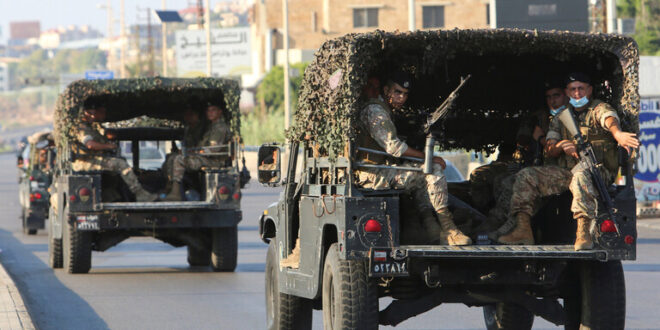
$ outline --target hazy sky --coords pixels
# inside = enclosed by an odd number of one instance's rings
[[[89,24],[105,35],[107,31],[107,12],[103,9],[98,8],[99,4],[107,4],[108,0],[0,0],[0,43],[6,44],[10,32],[9,21],[40,20],[42,31],[62,25],[80,25]],[[125,17],[127,26],[136,23],[138,14],[137,7],[162,9],[162,0],[125,0]],[[183,9],[190,3],[196,3],[196,1],[184,0],[166,0],[166,4],[169,9]],[[113,10],[113,15],[117,21],[114,27],[114,36],[119,34],[119,0],[110,0]],[[211,0],[209,6],[213,7],[215,3],[228,0]],[[146,24],[146,12],[141,13],[142,19]],[[152,15],[152,22],[157,23],[157,18]]]

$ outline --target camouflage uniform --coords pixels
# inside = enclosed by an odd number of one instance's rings
[[[181,182],[186,170],[198,170],[204,167],[208,167],[217,166],[222,159],[220,157],[212,156],[188,155],[177,155],[174,159],[172,173],[172,181]],[[222,118],[216,121],[217,122],[212,123],[208,130],[206,131],[198,145],[202,147],[219,145],[227,142],[231,135],[229,128]]]
[[[203,126],[200,121],[195,127],[187,126],[184,129],[183,144],[183,148],[190,148],[197,147],[199,143],[203,136]],[[177,154],[175,153],[169,153],[166,157],[166,159],[161,168],[164,173],[171,173],[173,169],[173,165]]]
[[[93,150],[87,148],[86,143],[90,141],[95,141],[101,143],[112,143],[105,136],[103,127],[98,123],[93,123],[81,122],[75,129],[74,135],[77,143],[72,147],[77,155],[75,160],[72,164],[73,171],[110,171],[120,174],[133,193],[141,188],[140,183],[125,159],[111,154],[107,151]]]
[[[420,209],[427,209],[431,207],[436,211],[447,208],[448,202],[447,182],[441,166],[433,163],[433,174],[426,175],[421,172],[389,169],[370,169],[365,168],[355,171],[357,184],[364,188],[377,190],[394,189],[404,189],[412,194]],[[398,138],[395,126],[393,122],[391,109],[384,103],[383,98],[374,99],[360,112],[360,120],[366,134],[362,134],[367,141],[361,141],[360,146],[386,151],[393,156],[401,157],[408,147],[406,143]],[[414,167],[421,168],[422,164],[413,162],[392,162],[376,155],[363,153],[363,158],[366,163],[377,163],[395,166]]]
[[[573,195],[571,210],[574,214],[575,219],[583,217],[595,219],[597,191],[594,186],[589,172],[578,165],[578,161],[570,156],[562,154],[557,161],[560,166],[549,166],[526,168],[518,174],[514,186],[514,193],[511,203],[511,214],[514,215],[519,212],[523,212],[531,216],[538,210],[541,198],[555,194],[559,194],[569,189]],[[614,117],[618,120],[616,112],[610,105],[599,100],[592,100],[584,111],[576,112],[571,105],[568,109],[574,112],[578,125],[584,137],[593,144],[596,155],[605,166],[601,167],[601,174],[608,185],[614,181],[612,173],[618,168],[616,142],[610,133],[605,128],[605,118]],[[547,136],[547,140],[572,140],[571,136],[561,123],[557,117],[552,119]]]

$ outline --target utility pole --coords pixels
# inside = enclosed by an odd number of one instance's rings
[[[151,77],[155,76],[154,50],[153,43],[152,29],[151,20],[151,9],[147,8],[147,28],[148,50],[148,55],[149,59],[148,68],[148,75]]]
[[[209,0],[205,0],[206,9],[205,12],[205,16],[206,38],[206,50],[207,72],[207,77],[212,77],[211,46],[211,32],[210,25],[211,27],[210,11],[210,7]]]
[[[415,0],[408,0],[408,28],[411,32],[416,30]]]
[[[167,68],[168,64],[167,57],[167,31],[165,22],[161,22],[162,28],[161,32],[162,36],[162,56],[162,76],[165,77],[168,75]],[[166,0],[162,0],[162,9],[166,11]]]
[[[284,50],[284,98],[285,120],[285,129],[288,129],[290,126],[290,94],[289,71],[289,42],[288,19],[288,0],[282,0],[283,12],[283,32],[284,44],[283,42]]]
[[[606,21],[607,33],[616,33],[616,1],[614,0],[606,0]]]
[[[126,78],[126,68],[125,70],[126,62],[125,64],[126,56],[126,45],[127,39],[126,41],[125,24],[125,15],[124,0],[120,0],[120,35],[121,41],[120,39],[121,44],[120,59],[120,78]]]

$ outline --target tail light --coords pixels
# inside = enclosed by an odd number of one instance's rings
[[[235,192],[237,193],[234,193],[232,197],[233,197],[234,200],[238,200],[242,197],[241,196],[240,192]]]
[[[34,181],[35,179],[35,177],[34,176],[30,176],[29,179],[29,181]]]
[[[220,200],[224,200],[228,199],[231,192],[229,188],[226,186],[221,186],[218,190],[218,196]]]
[[[624,242],[629,245],[633,244],[634,240],[633,236],[629,235],[626,235],[624,239]]]
[[[42,194],[38,192],[37,192],[33,194],[35,199],[40,200],[42,198]]]
[[[381,230],[381,225],[378,221],[373,219],[368,219],[370,220],[367,220],[364,226],[365,233],[366,232],[368,233],[373,232],[380,232]]]
[[[78,189],[78,195],[80,199],[82,202],[86,202],[90,199],[91,195],[91,191],[89,188],[85,187]]]
[[[609,219],[607,219],[602,222],[600,226],[600,230],[602,233],[611,232],[617,232],[616,227],[613,221]]]

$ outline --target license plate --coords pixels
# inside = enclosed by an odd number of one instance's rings
[[[391,276],[408,276],[408,259],[395,260],[391,257],[390,250],[380,250],[374,249],[371,254],[370,263],[370,276],[374,277]]]
[[[100,229],[99,224],[99,219],[98,215],[82,215],[76,217],[77,227],[78,230],[98,230]]]

